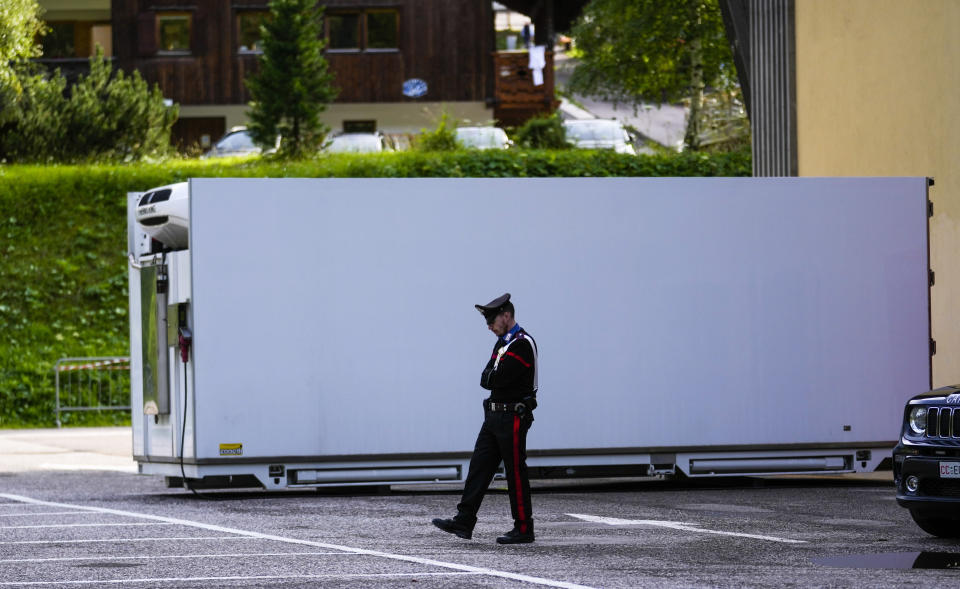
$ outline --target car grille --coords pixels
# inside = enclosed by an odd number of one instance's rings
[[[944,407],[929,407],[927,417],[926,437],[931,438],[960,438],[960,408]]]
[[[937,497],[943,497],[960,498],[960,480],[948,480],[928,479],[923,481],[920,490],[923,495]]]

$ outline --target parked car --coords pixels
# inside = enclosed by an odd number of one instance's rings
[[[390,150],[389,146],[383,134],[379,132],[372,133],[343,133],[334,136],[324,148],[325,151],[332,153],[376,153]]]
[[[568,142],[572,143],[575,147],[585,149],[611,149],[619,153],[636,155],[636,150],[631,141],[631,137],[618,121],[606,119],[571,119],[563,122]]]
[[[932,535],[947,538],[960,538],[960,385],[952,385],[917,395],[908,401],[904,411],[900,440],[893,452],[893,471],[898,505],[908,508],[913,519],[920,528]]]
[[[512,146],[513,142],[509,139],[503,129],[496,127],[458,127],[456,130],[456,140],[465,147],[483,150],[488,149],[506,149]]]
[[[232,128],[219,140],[214,145],[203,157],[206,158],[239,156],[259,154],[263,153],[262,148],[255,144],[252,139],[246,126],[238,126]],[[266,152],[273,153],[279,148],[280,141],[280,137],[278,137],[274,146]]]

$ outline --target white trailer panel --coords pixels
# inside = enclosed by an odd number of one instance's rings
[[[186,290],[175,296],[188,301],[194,345],[189,377],[188,447],[201,476],[203,465],[337,462],[343,467],[397,459],[443,469],[447,458],[467,459],[481,418],[479,374],[493,340],[472,305],[510,291],[517,306],[517,319],[539,342],[540,407],[528,439],[532,463],[552,457],[624,456],[623,463],[656,460],[652,453],[731,459],[766,450],[769,465],[795,455],[799,470],[836,470],[834,457],[823,459],[824,469],[800,467],[824,457],[813,449],[894,446],[904,399],[930,386],[928,259],[926,178],[681,178],[660,179],[194,179],[190,181],[190,247],[166,257]],[[221,456],[222,444],[242,444],[242,456]],[[182,397],[182,370],[169,380]],[[181,415],[171,414],[167,426],[178,433]],[[740,463],[730,462],[716,472],[739,472]],[[165,419],[143,426],[161,429]],[[170,370],[182,368],[173,354]]]

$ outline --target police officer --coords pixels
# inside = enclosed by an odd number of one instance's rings
[[[476,441],[461,502],[457,505],[458,513],[451,519],[435,519],[431,522],[443,531],[454,534],[461,538],[470,539],[484,495],[501,461],[504,463],[514,524],[513,529],[497,539],[500,544],[530,543],[534,541],[534,534],[526,460],[526,435],[533,421],[532,411],[536,406],[537,378],[537,348],[534,339],[516,323],[511,295],[507,293],[485,305],[474,305],[485,318],[488,327],[498,338],[481,377],[481,386],[491,391],[490,397],[484,401],[485,418]]]

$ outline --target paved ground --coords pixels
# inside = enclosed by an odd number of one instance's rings
[[[506,494],[496,490],[487,500],[473,540],[467,542],[437,531],[428,523],[431,517],[451,514],[458,497],[457,486],[397,486],[388,494],[291,493],[214,493],[198,497],[178,489],[165,489],[161,479],[133,474],[129,454],[129,429],[0,432],[0,586],[265,587],[520,587],[525,586],[586,587],[935,587],[960,585],[960,571],[909,568],[936,553],[959,553],[958,544],[926,536],[895,503],[888,472],[864,477],[807,477],[717,480],[691,485],[652,480],[534,482],[534,495],[538,540],[531,546],[497,546],[493,539],[508,527],[509,508]]]
[[[36,470],[104,470],[136,473],[136,464],[132,459],[132,428],[65,428],[57,430],[0,430],[0,473],[20,472]]]

